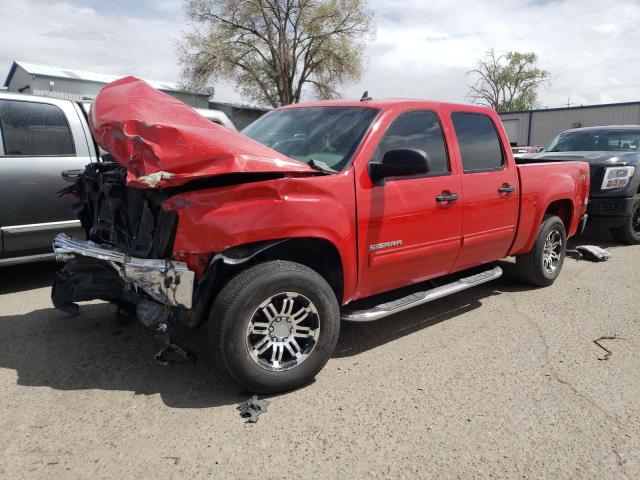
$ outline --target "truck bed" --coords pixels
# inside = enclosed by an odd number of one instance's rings
[[[565,222],[568,237],[574,235],[580,224],[581,216],[577,213],[582,211],[587,202],[589,191],[589,166],[584,162],[552,162],[521,164],[517,165],[521,199],[517,232],[509,255],[516,255],[530,250],[545,212],[540,206],[551,205]],[[565,200],[572,197],[573,201]]]

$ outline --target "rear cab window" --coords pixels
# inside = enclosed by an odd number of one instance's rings
[[[459,145],[463,168],[465,174],[500,170],[504,168],[505,160],[497,130],[492,120],[487,116],[482,114],[466,112],[452,112],[451,117]]]
[[[450,170],[442,129],[438,118],[435,112],[428,110],[416,110],[400,114],[391,124],[386,131],[377,148],[373,161],[380,161],[386,152],[396,149],[417,149],[426,152],[430,159],[430,173],[426,176],[433,176],[449,174]]]
[[[3,156],[75,156],[75,149],[72,134],[64,114],[60,108],[51,104],[35,102],[10,100],[0,100],[0,132],[2,136]]]

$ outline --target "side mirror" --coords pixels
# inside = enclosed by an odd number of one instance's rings
[[[431,161],[428,155],[425,151],[417,149],[395,149],[386,152],[381,162],[373,162],[369,164],[369,170],[370,176],[374,184],[379,185],[383,185],[386,179],[391,178],[419,175],[423,175],[429,173],[431,165]]]

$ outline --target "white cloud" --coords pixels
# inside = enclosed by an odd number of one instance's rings
[[[134,16],[129,8],[109,8],[110,3],[104,2],[108,13],[88,6],[69,2],[43,2],[35,0],[7,0],[0,8],[0,82],[4,81],[13,60],[17,60],[76,68],[107,73],[130,74],[154,80],[179,81],[179,71],[174,43],[187,26],[183,18],[180,2],[154,2],[153,7],[167,13],[150,17],[142,16],[145,12],[138,6],[140,15]],[[228,85],[220,84],[216,90],[216,99],[236,101],[241,99]]]
[[[360,82],[342,89],[347,96],[359,98],[365,89],[375,97],[412,97],[464,102],[469,80],[465,74],[488,49],[495,48],[498,53],[513,50],[537,52],[541,66],[553,74],[551,87],[540,91],[540,104],[551,107],[565,104],[570,96],[572,103],[585,104],[640,100],[640,7],[637,0],[616,0],[603,8],[600,0],[498,0],[481,2],[476,0],[447,1],[443,0],[369,0],[378,25],[377,39],[367,46],[368,68]],[[3,0],[0,17],[0,76],[5,75],[13,58],[112,73],[133,74],[154,79],[176,81],[178,74],[174,42],[186,28],[180,1],[161,0],[124,1],[70,0],[51,3],[43,0]],[[240,98],[229,85],[219,84],[215,94],[217,99],[236,101]]]
[[[618,29],[616,25],[609,23],[605,23],[607,24],[602,24],[596,25],[592,27],[594,31],[604,34],[614,34],[618,32]]]
[[[551,71],[553,80],[549,88],[540,90],[539,97],[542,106],[558,106],[566,103],[569,96],[572,103],[585,104],[640,100],[640,19],[640,6],[636,0],[616,0],[603,9],[601,2],[596,0],[556,1],[499,0],[488,2],[465,1],[405,2],[400,6],[395,0],[369,0],[378,20],[378,37],[368,48],[369,68],[360,84],[347,88],[348,95],[356,97],[365,88],[374,96],[399,96],[464,101],[469,80],[465,74],[487,50],[494,47],[497,53],[513,50],[537,52],[541,67]],[[595,25],[591,30],[584,25]]]

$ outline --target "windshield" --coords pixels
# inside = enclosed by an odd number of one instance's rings
[[[261,117],[242,131],[245,135],[283,154],[308,164],[311,160],[324,163],[333,170],[340,171],[348,166],[363,137],[379,110],[367,107],[306,107],[275,110]]]
[[[562,133],[554,139],[546,150],[548,152],[592,151],[628,151],[637,152],[640,144],[640,129],[611,130],[601,129],[594,129]]]

